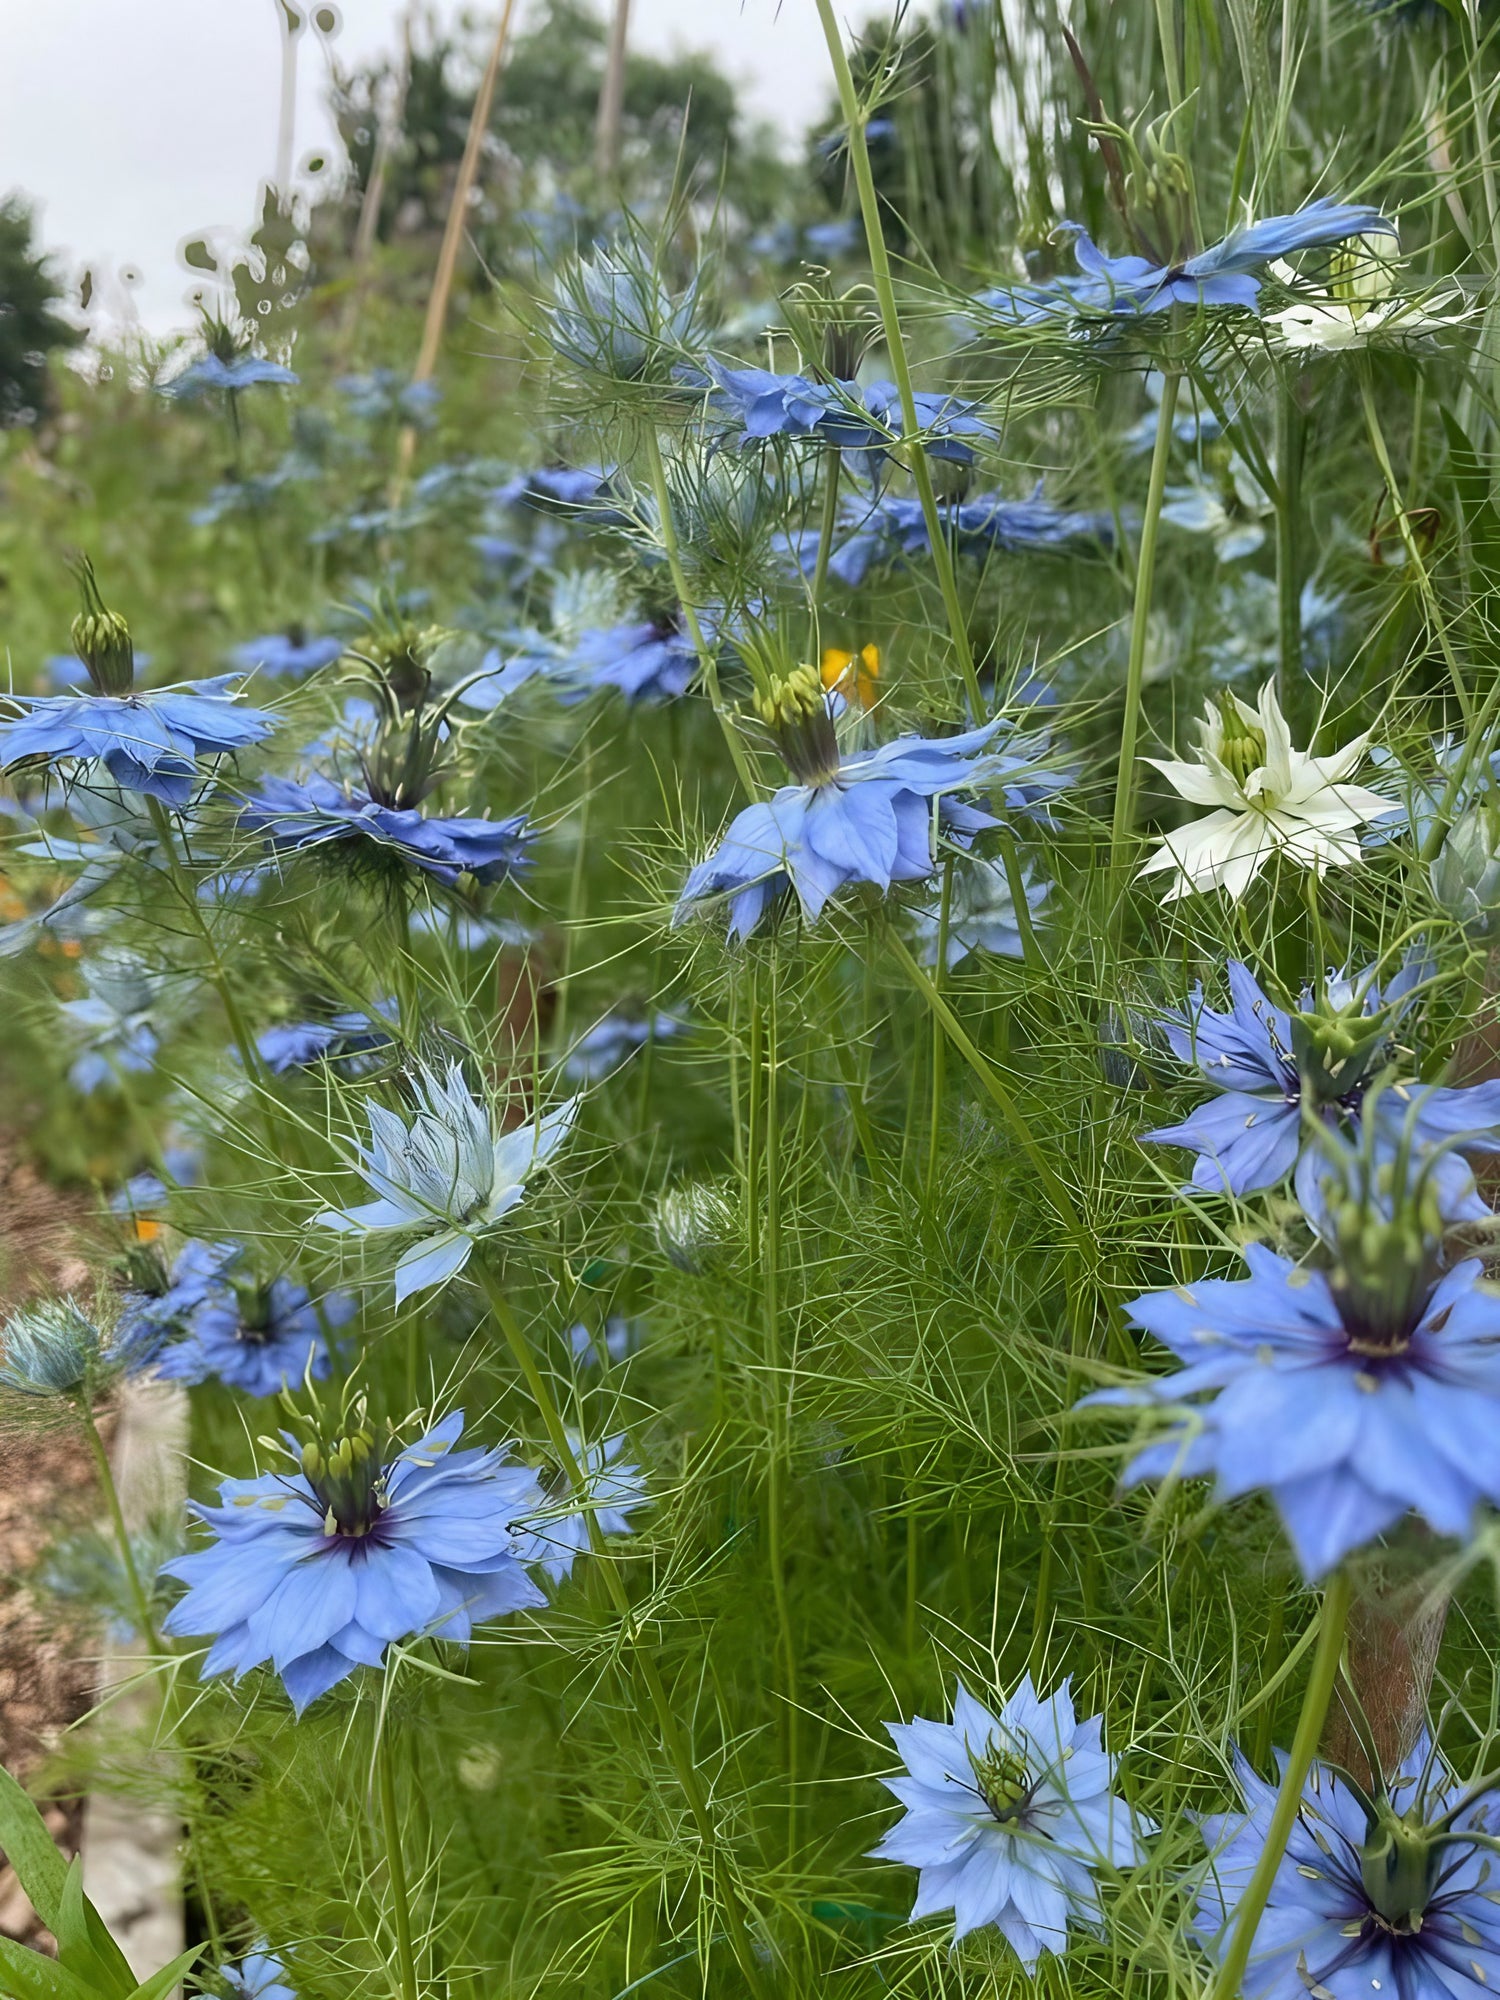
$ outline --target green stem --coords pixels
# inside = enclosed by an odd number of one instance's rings
[[[765,1364],[771,1401],[770,1456],[767,1491],[768,1551],[779,1636],[787,1710],[788,1848],[795,1854],[795,1811],[798,1748],[797,1667],[786,1574],[785,1525],[785,1492],[791,1384],[783,1381],[785,1366],[781,1337],[780,1266],[780,1187],[781,1175],[779,1081],[780,1053],[777,963],[773,952],[770,969],[770,999],[766,1014],[765,1105],[763,1140],[766,1189],[766,1223],[762,1243],[762,1277],[765,1323]]]
[[[209,956],[211,981],[220,998],[233,1039],[241,1057],[247,1079],[254,1085],[263,1075],[259,1055],[230,986],[227,973],[192,883],[188,878],[177,844],[170,817],[161,801],[148,794],[147,799],[148,812],[158,836],[171,879],[193,927],[197,932]]]
[[[483,1255],[474,1260],[475,1272],[512,1355],[530,1391],[553,1448],[579,1500],[592,1554],[603,1557],[603,1541],[592,1509],[588,1507],[585,1477],[551,1390],[505,1293],[499,1275]],[[630,1657],[646,1688],[664,1747],[672,1763],[706,1856],[717,1859],[722,1847],[696,1765],[649,1648],[634,1645]],[[745,1983],[757,2000],[765,1995],[764,1977],[750,1941],[749,1912],[727,1867],[716,1880],[732,1908],[728,1934]],[[597,1564],[613,1606],[630,1638],[639,1636],[625,1586],[613,1562],[606,1557]]]
[[[1069,1231],[1075,1237],[1087,1267],[1091,1262],[1090,1245],[1073,1199],[1030,1130],[1013,1097],[960,1024],[943,995],[913,957],[903,940],[892,930],[887,932],[887,943],[901,969],[938,1018],[946,1034],[986,1092],[1027,1157]]]
[[[933,1010],[931,1025],[931,1095],[928,1152],[926,1166],[926,1198],[929,1215],[936,1213],[935,1198],[940,1131],[940,1121],[945,1082],[944,1069],[946,1038],[940,1018]],[[933,991],[940,995],[946,970],[951,908],[954,862],[951,854],[944,858],[937,939],[937,951],[933,974]]]
[[[92,1408],[85,1395],[81,1408],[85,1431],[96,1466],[99,1480],[139,1630],[153,1654],[160,1651],[161,1643],[134,1553],[108,1454],[98,1431]]]
[[[1361,398],[1369,436],[1397,522],[1405,551],[1446,666],[1468,733],[1465,757],[1460,759],[1460,768],[1466,768],[1467,756],[1476,746],[1476,718],[1430,574],[1413,533],[1387,447],[1374,398],[1372,380],[1366,360],[1362,356],[1360,370]],[[1456,797],[1456,787],[1450,784],[1450,789]]]
[[[567,917],[562,940],[562,962],[556,986],[556,1003],[553,1030],[556,1046],[566,1051],[575,950],[584,901],[586,864],[588,856],[592,766],[592,734],[586,727],[581,743],[581,790],[576,846],[568,893]]]
[[[842,452],[836,448],[830,455],[821,512],[818,546],[810,594],[814,633],[814,649],[820,652],[822,643],[820,619],[822,599],[825,588],[836,525],[842,465]]]
[[[377,1717],[376,1778],[388,1874],[391,1889],[395,1930],[398,1980],[394,1988],[399,2000],[419,2000],[419,1987],[414,1953],[408,1882],[405,1867],[388,1722]]]
[[[1233,2000],[1240,1993],[1257,1931],[1301,1805],[1303,1789],[1322,1731],[1338,1673],[1351,1592],[1348,1576],[1341,1571],[1330,1581],[1324,1593],[1318,1639],[1291,1752],[1283,1774],[1266,1839],[1247,1888],[1238,1906],[1235,1925],[1208,2000]]]
[[[705,640],[698,614],[689,594],[656,425],[648,420],[644,426],[646,464],[657,510],[661,539],[674,589],[682,609],[712,709],[719,722],[738,778],[748,799],[753,802],[760,797],[760,789],[744,743],[735,724],[735,718],[724,702],[719,682],[717,658]]]
[[[832,0],[815,0],[835,76],[863,220],[872,277],[907,438],[915,440],[919,432],[911,370],[904,343],[866,139],[864,119]],[[975,721],[982,719],[984,710],[966,619],[959,597],[951,550],[939,516],[929,468],[921,445],[912,445],[910,470],[917,490],[952,639]]]
[[[1133,817],[1136,758],[1144,667],[1157,542],[1171,447],[1180,376],[1175,370],[1165,371],[1138,554],[1120,750],[1111,836],[1111,873],[1116,876],[1123,863]]]
[[[1302,682],[1301,566],[1300,561],[1301,509],[1300,475],[1304,441],[1302,415],[1292,383],[1280,384],[1277,415],[1277,468],[1279,495],[1276,514],[1279,633],[1279,698],[1284,714]]]

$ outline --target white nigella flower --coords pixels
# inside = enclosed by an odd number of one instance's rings
[[[1389,345],[1445,330],[1473,316],[1476,309],[1465,306],[1463,292],[1455,286],[1441,287],[1423,297],[1401,296],[1392,291],[1392,256],[1374,239],[1362,239],[1356,254],[1334,255],[1335,276],[1330,294],[1313,298],[1300,297],[1281,311],[1267,314],[1264,322],[1273,345],[1288,351],[1336,351],[1381,344]],[[1296,274],[1280,263],[1271,270],[1285,282],[1297,284]]]
[[[523,1199],[527,1175],[548,1160],[570,1131],[579,1099],[572,1098],[533,1124],[495,1135],[488,1108],[470,1095],[457,1062],[442,1076],[423,1066],[414,1079],[421,1108],[409,1125],[384,1106],[368,1104],[372,1146],[360,1149],[359,1171],[378,1199],[347,1210],[325,1210],[315,1218],[317,1225],[347,1233],[420,1230],[423,1238],[403,1255],[395,1269],[396,1303],[454,1277],[466,1264],[477,1240]]]
[[[1230,693],[1206,705],[1196,762],[1149,759],[1185,800],[1218,809],[1166,835],[1140,874],[1172,871],[1164,900],[1173,900],[1191,892],[1221,889],[1237,901],[1273,855],[1322,875],[1329,867],[1354,864],[1361,856],[1356,829],[1390,810],[1390,802],[1371,790],[1344,782],[1363,758],[1369,738],[1363,733],[1329,757],[1315,757],[1294,748],[1271,681],[1265,684],[1253,709]]]
[[[1466,310],[1428,311],[1417,299],[1393,297],[1380,301],[1328,299],[1298,303],[1265,317],[1273,344],[1289,351],[1336,351],[1378,344],[1389,344],[1442,331],[1471,316]],[[1436,305],[1450,305],[1462,295],[1447,292],[1431,302]]]

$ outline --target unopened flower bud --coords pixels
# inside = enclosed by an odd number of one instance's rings
[[[128,693],[133,686],[134,668],[133,647],[127,623],[121,615],[108,609],[101,599],[91,561],[81,556],[75,566],[82,599],[82,610],[72,621],[71,636],[74,649],[83,661],[98,694],[118,696]]]
[[[1220,698],[1224,723],[1223,739],[1218,751],[1219,758],[1236,782],[1243,786],[1254,771],[1264,766],[1266,751],[1266,738],[1263,730],[1245,719],[1232,696],[1226,694]]]
[[[1449,829],[1440,852],[1428,871],[1430,889],[1439,906],[1476,939],[1492,939],[1500,934],[1500,852],[1484,811],[1473,807],[1459,817]]]

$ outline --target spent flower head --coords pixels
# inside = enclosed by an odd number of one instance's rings
[[[14,1312],[0,1329],[0,1385],[24,1395],[40,1397],[81,1397],[91,1403],[122,1368],[124,1359],[111,1334],[71,1296],[36,1303]]]

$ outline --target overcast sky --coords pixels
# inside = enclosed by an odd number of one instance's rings
[[[39,204],[42,239],[70,272],[90,265],[106,298],[130,298],[143,323],[158,332],[184,322],[190,277],[176,256],[181,243],[209,228],[241,233],[253,218],[258,183],[273,173],[282,65],[277,0],[3,0],[5,54],[0,69],[0,192],[22,189]],[[795,135],[823,108],[829,74],[813,0],[691,0],[632,0],[632,40],[636,46],[665,53],[683,47],[711,48],[743,88],[746,109]],[[346,64],[395,46],[406,0],[339,0],[340,27],[330,46]],[[331,128],[322,107],[329,50],[310,31],[300,38],[296,154],[299,161],[330,141]],[[449,20],[460,10],[452,0],[433,9]]]

